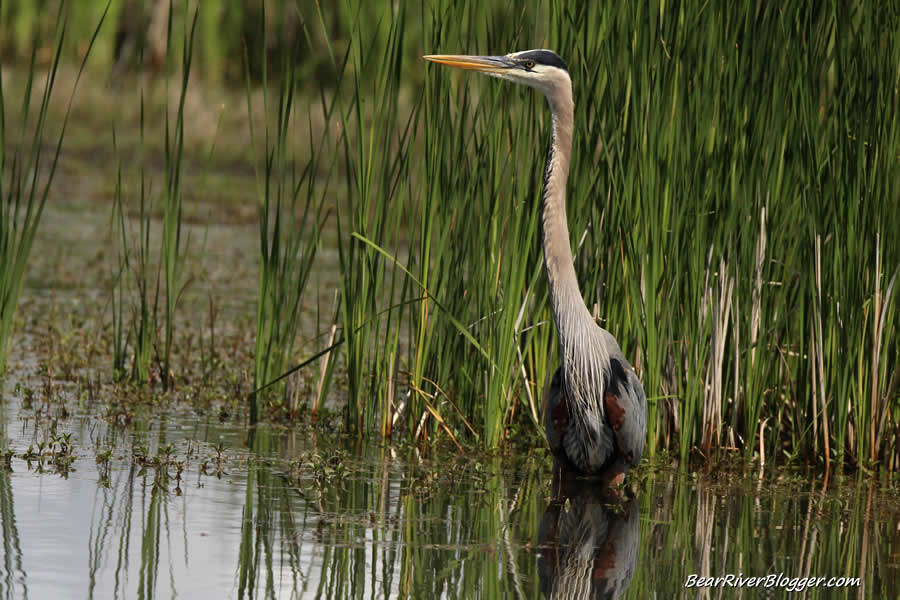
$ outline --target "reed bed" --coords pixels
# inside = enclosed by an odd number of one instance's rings
[[[896,471],[900,465],[900,327],[896,284],[900,261],[900,126],[897,115],[900,52],[899,17],[891,7],[858,2],[770,7],[749,0],[721,6],[660,3],[606,6],[538,0],[522,6],[500,1],[469,5],[437,0],[422,5],[346,0],[331,6],[268,2],[262,20],[244,4],[240,22],[277,26],[280,37],[264,49],[290,48],[261,169],[261,275],[256,374],[257,387],[314,350],[294,350],[297,315],[323,228],[337,227],[340,268],[336,322],[323,324],[322,338],[341,343],[323,365],[315,401],[327,394],[335,367],[346,375],[345,426],[356,433],[494,447],[540,429],[542,392],[558,361],[538,241],[539,195],[550,125],[546,102],[533,91],[486,78],[427,67],[419,57],[430,52],[492,54],[537,47],[553,48],[568,61],[576,98],[576,133],[568,192],[569,224],[582,291],[600,324],[613,333],[643,379],[649,402],[649,452],[708,460],[736,453],[761,464],[789,461]],[[259,44],[236,45],[209,38],[235,15],[200,5],[198,40],[205,69],[211,54],[220,53],[217,79],[239,55],[247,80],[269,82]],[[287,155],[285,141],[299,104],[324,114],[322,129],[309,139],[310,158]],[[178,168],[167,169],[169,197],[177,198]]]
[[[568,190],[569,218],[583,293],[601,324],[614,334],[640,373],[649,396],[649,450],[710,459],[734,451],[759,461],[801,460],[811,463],[897,468],[900,378],[895,283],[900,263],[898,179],[897,63],[900,39],[888,24],[897,17],[860,3],[822,8],[808,3],[776,10],[749,3],[699,10],[680,4],[605,7],[539,2],[515,13],[499,5],[478,9],[434,1],[419,11],[424,52],[498,53],[531,47],[553,47],[569,60],[577,101],[575,155]],[[540,265],[536,219],[549,120],[543,97],[488,79],[426,69],[416,57],[399,53],[412,16],[401,6],[388,10],[379,22],[386,33],[384,46],[369,46],[362,25],[350,37],[348,78],[371,77],[369,90],[355,83],[347,105],[357,133],[347,150],[349,220],[342,221],[344,330],[354,332],[346,347],[352,421],[365,433],[378,420],[405,423],[410,435],[477,439],[490,448],[539,420],[541,392],[558,355]],[[425,69],[425,85],[400,113],[398,77]],[[408,390],[402,414],[392,384],[399,377]],[[386,325],[380,311],[400,307],[396,321]],[[409,140],[406,123],[419,117],[422,125]]]

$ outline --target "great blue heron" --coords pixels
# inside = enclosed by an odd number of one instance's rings
[[[542,228],[544,264],[548,280],[551,304],[559,342],[561,365],[552,378],[544,399],[544,418],[547,439],[560,469],[590,474],[613,474],[609,481],[620,483],[628,466],[638,463],[644,449],[646,430],[646,398],[641,383],[612,335],[596,324],[580,293],[571,249],[565,206],[566,183],[568,178],[574,123],[574,105],[571,82],[566,63],[553,51],[541,49],[513,53],[502,56],[428,55],[426,60],[458,68],[473,70],[535,88],[546,95],[552,114],[552,135],[542,189]]]

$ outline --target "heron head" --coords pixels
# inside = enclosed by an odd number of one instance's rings
[[[553,95],[554,91],[565,85],[571,86],[566,63],[554,51],[543,49],[521,51],[501,56],[441,55],[429,55],[422,57],[429,61],[458,68],[478,71],[489,75],[532,87],[537,89],[549,97]]]

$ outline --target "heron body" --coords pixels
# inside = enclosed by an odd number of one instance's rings
[[[570,243],[565,202],[574,127],[574,103],[571,80],[565,62],[551,50],[530,50],[501,56],[433,55],[423,57],[433,62],[484,73],[535,88],[547,97],[552,116],[552,134],[542,191],[542,245],[552,310],[558,336],[561,362],[545,393],[544,416],[547,440],[560,468],[588,474],[603,474],[613,470],[622,473],[642,457],[646,434],[646,399],[641,383],[612,335],[596,324],[580,292]]]

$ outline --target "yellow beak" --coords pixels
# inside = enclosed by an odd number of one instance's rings
[[[429,61],[453,67],[469,70],[474,70],[484,72],[502,72],[511,67],[516,66],[509,59],[503,56],[481,56],[459,55],[427,55],[422,57]]]

